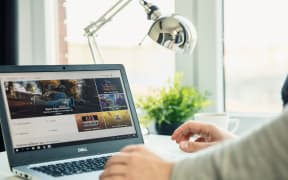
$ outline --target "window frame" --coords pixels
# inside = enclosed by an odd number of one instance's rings
[[[18,38],[19,36],[18,45],[18,55],[19,65],[33,65],[54,64],[59,54],[55,52],[55,48],[50,48],[58,45],[58,39],[49,37],[58,37],[57,35],[58,33],[56,25],[54,27],[55,18],[57,22],[58,11],[54,8],[58,6],[54,1],[24,0],[18,0]]]
[[[225,97],[224,93],[225,91],[223,58],[224,60],[223,33],[223,0],[188,1],[184,0],[176,0],[176,7],[175,11],[180,13],[191,20],[197,29],[198,37],[198,41],[192,56],[184,55],[176,55],[176,72],[182,72],[184,75],[184,81],[186,85],[192,85],[196,87],[201,91],[208,91],[213,104],[204,111],[220,112],[225,111]]]

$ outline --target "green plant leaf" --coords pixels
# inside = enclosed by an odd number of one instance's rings
[[[181,86],[182,80],[182,74],[176,73],[174,77],[174,81],[168,80],[166,85],[157,92],[152,95],[144,97],[140,97],[135,105],[139,108],[145,113],[140,119],[147,121],[154,121],[159,124],[165,123],[169,124],[176,123],[181,123],[185,121],[201,110],[212,103],[208,100],[209,93],[206,92],[204,93],[199,92],[196,88],[192,87],[185,86]]]

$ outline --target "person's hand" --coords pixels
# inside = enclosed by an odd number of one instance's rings
[[[100,176],[100,180],[141,180],[153,179],[162,180],[169,180],[171,176],[174,164],[170,162],[167,162],[163,160],[155,154],[146,149],[144,146],[138,145],[129,146],[124,148],[121,152],[111,157],[107,162],[104,171]]]
[[[172,135],[172,140],[175,140],[179,145],[181,150],[185,152],[193,152],[198,151],[219,143],[225,140],[234,138],[236,136],[232,134],[211,124],[209,124],[198,122],[192,121],[188,121],[188,122],[182,125],[178,128],[176,129]],[[190,141],[190,138],[195,135],[200,136],[194,141]]]

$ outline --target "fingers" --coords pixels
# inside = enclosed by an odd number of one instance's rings
[[[127,172],[127,166],[122,164],[114,164],[113,167],[109,167],[109,166],[105,168],[105,170],[102,174],[102,176],[125,176],[125,172]]]
[[[175,139],[176,143],[178,143],[178,144],[182,141],[186,141],[190,140],[191,137],[195,135],[194,133],[190,132],[183,132],[180,136],[179,135],[177,139]]]
[[[129,145],[131,146],[127,146],[122,149],[121,152],[131,153],[134,152],[139,152],[148,151],[145,147],[144,145]]]
[[[113,178],[109,176],[102,176],[101,174],[100,179],[101,180],[112,180],[110,179],[117,180],[125,180],[125,177],[121,176],[113,177]]]
[[[190,153],[190,152],[194,152],[207,148],[216,144],[218,143],[216,142],[194,142],[186,141],[182,141],[179,146],[182,151]]]
[[[120,180],[124,180],[128,169],[127,168],[127,163],[128,155],[124,153],[120,153],[116,155],[111,157],[107,162],[105,166],[105,171],[101,174],[100,179],[101,180],[115,179]]]
[[[207,142],[207,138],[204,137],[200,137],[196,139],[195,142]]]
[[[143,156],[147,158],[151,158],[155,160],[156,159],[161,159],[160,157],[153,152],[148,149],[143,145],[132,145],[128,146],[122,149],[121,152],[133,155],[138,155]]]
[[[146,149],[144,145],[129,145],[131,146],[127,146],[122,149],[121,152],[116,155],[111,157],[107,162],[105,168],[106,168],[113,165],[118,164],[127,164],[131,156],[131,154],[135,153],[147,154],[152,155],[152,151],[151,153],[148,149]]]
[[[195,134],[202,134],[209,133],[210,130],[211,132],[211,126],[212,125],[199,122],[194,121],[190,121],[182,125],[178,128],[176,129],[172,135],[172,140],[180,141],[185,140],[187,140],[187,135],[189,135],[189,137],[193,136]]]
[[[125,178],[126,180],[125,175],[116,174],[112,175],[113,174],[107,174],[107,171],[104,171],[100,176],[100,178],[98,179],[103,180],[125,180]]]
[[[124,153],[120,153],[116,155],[111,157],[107,162],[105,166],[105,168],[109,168],[107,167],[117,164],[127,164],[128,155]]]

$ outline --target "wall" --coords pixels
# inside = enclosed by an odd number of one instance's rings
[[[17,49],[17,0],[1,0],[0,3],[0,13],[1,11],[0,19],[0,23],[4,29],[1,34],[0,44],[0,65],[10,65],[17,64],[18,60],[17,55],[18,50]],[[1,127],[0,128],[0,152],[4,150],[4,146]]]

